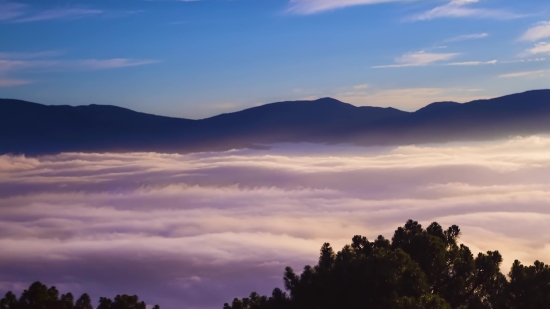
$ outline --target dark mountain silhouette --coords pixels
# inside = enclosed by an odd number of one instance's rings
[[[495,139],[518,135],[550,133],[550,90],[537,90],[486,100],[479,100],[467,103],[441,102],[431,104],[414,112],[405,112],[392,108],[358,107],[330,98],[324,98],[312,101],[295,101],[274,103],[200,120],[192,120],[151,115],[113,106],[100,105],[78,106],[49,106],[18,100],[0,99],[0,153],[24,153],[30,155],[74,151],[113,152],[130,151],[190,152],[250,147],[279,142],[350,143],[365,145],[401,145],[406,144]]]

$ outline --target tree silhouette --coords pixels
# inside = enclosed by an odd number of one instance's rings
[[[365,236],[353,236],[351,243],[336,253],[328,243],[322,245],[317,266],[306,265],[299,275],[290,267],[285,268],[283,281],[286,293],[279,289],[274,289],[271,298],[253,293],[247,298],[234,299],[232,303],[225,303],[223,309],[332,309],[336,308],[357,309],[361,308],[378,309],[388,308],[405,309],[481,309],[550,308],[550,267],[538,261],[532,266],[526,267],[515,261],[507,278],[499,269],[503,259],[498,251],[490,251],[474,256],[468,247],[457,243],[460,233],[459,227],[454,225],[446,229],[434,222],[424,229],[417,221],[409,220],[395,231],[391,241],[380,236],[371,243]]]
[[[5,295],[5,297],[4,298],[0,300],[0,309],[12,309],[16,308],[18,303],[16,295],[10,291]]]
[[[83,293],[77,301],[76,301],[74,309],[93,309],[92,302],[90,297],[88,294],[84,293],[84,295]]]
[[[23,291],[18,300],[16,295],[10,291],[5,294],[5,297],[0,300],[0,309],[94,309],[90,296],[86,293],[81,295],[75,303],[73,293],[62,294],[59,298],[59,292],[54,285],[49,288],[40,282],[34,282],[28,289]],[[114,301],[109,298],[104,297],[100,297],[97,309],[146,309],[146,303],[139,300],[137,295],[125,295],[117,295],[114,299]],[[155,305],[153,309],[160,309],[159,305]]]
[[[541,262],[536,261],[533,266],[523,266],[517,259],[513,264],[509,274],[510,279],[510,283],[508,287],[508,292],[510,296],[509,302],[512,307],[519,308],[519,307],[528,309],[533,308],[550,308],[550,267]]]
[[[391,240],[380,236],[371,242],[366,237],[358,235],[353,237],[350,243],[336,253],[329,243],[324,243],[321,247],[317,264],[313,266],[306,265],[299,274],[290,267],[286,267],[283,276],[284,291],[278,288],[273,289],[271,296],[262,296],[255,292],[244,298],[236,298],[230,303],[225,303],[222,309],[387,309],[535,309],[550,308],[550,266],[538,261],[531,266],[524,266],[516,259],[507,276],[501,273],[502,257],[498,251],[490,251],[474,256],[468,247],[457,242],[461,232],[458,226],[454,225],[446,229],[434,222],[424,229],[418,222],[410,220],[396,229]],[[40,282],[35,282],[18,297],[9,290],[0,301],[0,309],[94,309],[90,296],[85,293],[75,300],[72,293],[60,294],[55,286],[48,287]],[[146,304],[136,295],[123,294],[110,298],[100,296],[97,309],[146,309]],[[157,304],[153,309],[161,309]]]

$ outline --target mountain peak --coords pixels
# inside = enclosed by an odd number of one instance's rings
[[[323,98],[319,98],[313,101],[329,102],[332,102],[345,103],[343,102],[331,97],[321,97]]]
[[[445,111],[451,108],[462,105],[459,103],[451,101],[442,101],[440,102],[435,102],[428,105],[417,110],[416,113],[433,112]]]
[[[312,100],[290,101],[267,104],[236,112],[199,120],[188,120],[150,115],[113,106],[93,105],[79,107],[67,106],[51,106],[16,100],[0,100],[0,154],[9,153],[39,154],[78,151],[142,151],[187,152],[221,150],[251,147],[255,145],[285,142],[336,143],[353,143],[373,146],[456,141],[485,140],[521,135],[550,133],[550,89],[511,95],[487,100],[479,100],[461,104],[454,102],[435,102],[411,114],[391,108],[369,107],[359,107],[328,97]]]

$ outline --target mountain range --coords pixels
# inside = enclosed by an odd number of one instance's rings
[[[0,153],[36,155],[64,152],[124,152],[135,151],[180,152],[209,151],[251,147],[264,147],[269,144],[281,142],[344,143],[373,146],[381,146],[499,139],[512,136],[550,133],[550,90],[534,90],[486,100],[478,100],[466,103],[438,102],[430,104],[414,112],[406,112],[393,108],[359,107],[330,98],[307,101],[292,101],[273,103],[199,120],[166,117],[142,113],[119,107],[106,105],[71,106],[65,105],[46,105],[11,99],[0,99]]]

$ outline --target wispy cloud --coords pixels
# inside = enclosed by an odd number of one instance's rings
[[[540,22],[535,26],[527,30],[520,38],[520,40],[525,41],[536,41],[550,37],[550,21],[542,21],[544,22]]]
[[[384,3],[393,2],[403,2],[403,0],[291,0],[288,7],[287,12],[297,14],[303,14],[305,15],[318,13],[331,10],[343,8],[351,6],[364,5],[368,5]]]
[[[122,68],[127,67],[141,66],[143,65],[157,63],[157,60],[140,60],[121,58],[116,58],[114,59],[106,59],[102,60],[94,59],[80,60],[82,61],[67,62],[67,65],[72,66],[76,68],[89,69],[95,70],[108,69]]]
[[[490,35],[487,33],[478,33],[476,34],[472,34],[460,35],[446,40],[443,42],[457,42],[475,39],[480,39],[488,37]]]
[[[493,60],[489,61],[477,61],[461,62],[449,63],[445,65],[452,66],[470,66],[487,65],[491,65],[496,64],[499,62],[496,60]]]
[[[159,62],[156,60],[145,60],[121,58],[115,58],[113,59],[95,59],[73,60],[3,60],[0,59],[0,72],[15,71],[71,71],[94,70],[101,70],[140,66]]]
[[[238,108],[242,107],[242,104],[230,102],[222,102],[224,103],[220,103],[212,105],[212,109],[219,111],[233,111],[237,109]]]
[[[99,15],[105,13],[101,10],[95,9],[71,7],[63,8],[58,8],[41,11],[33,10],[31,6],[25,4],[12,2],[8,2],[6,3],[0,3],[0,21],[15,23],[22,23],[53,20],[62,20],[79,19],[88,16]]]
[[[28,80],[14,79],[1,79],[0,77],[0,87],[10,87],[23,85],[32,83],[33,82]]]
[[[518,63],[524,63],[535,62],[539,62],[546,61],[546,58],[542,57],[540,58],[520,59],[503,61],[501,61],[499,62],[505,64]]]
[[[61,19],[78,19],[86,16],[95,15],[103,13],[103,11],[99,10],[90,9],[72,8],[66,9],[56,9],[44,11],[34,15],[14,20],[13,22],[18,23],[41,21]]]
[[[369,88],[370,88],[370,84],[359,84],[361,85],[357,85],[353,86],[353,89],[356,90],[365,90]]]
[[[463,18],[467,17],[478,18],[503,19],[512,19],[521,17],[522,16],[505,10],[478,8],[472,8],[471,5],[479,2],[479,0],[451,0],[449,3],[435,8],[426,12],[408,18],[409,21],[418,21],[429,20],[439,18]]]
[[[0,72],[27,70],[50,70],[54,71],[65,70],[94,70],[111,69],[138,66],[159,62],[157,60],[121,58],[103,59],[62,60],[51,59],[64,53],[53,51],[42,51],[44,52],[20,53],[14,53],[0,52]]]
[[[23,10],[28,6],[20,3],[7,2],[7,3],[0,2],[0,21],[13,19],[18,17],[24,14]]]
[[[414,111],[425,106],[430,103],[444,101],[467,102],[479,99],[485,99],[490,97],[481,89],[461,88],[430,88],[426,87],[422,88],[383,89],[359,88],[356,86],[341,89],[339,92],[330,95],[339,100],[359,106],[369,106],[392,107],[407,111]]]
[[[7,60],[21,60],[30,59],[47,58],[59,56],[63,54],[64,54],[64,52],[58,51],[42,51],[38,52],[0,52],[0,59]]]
[[[544,70],[535,70],[537,71],[532,71],[518,72],[505,74],[499,75],[499,78],[523,78],[521,77],[530,78],[540,78],[544,77],[548,75],[548,71]]]
[[[537,44],[536,43],[535,47],[531,48],[525,51],[530,55],[545,54],[550,54],[550,44],[546,42],[542,42]]]
[[[395,59],[396,64],[376,66],[372,68],[398,68],[405,67],[424,66],[432,64],[436,62],[449,60],[459,55],[458,53],[428,53],[424,51],[419,51],[421,52],[408,53],[400,57]]]
[[[5,52],[0,52],[0,77],[3,78],[2,87],[16,86],[31,83],[25,80],[10,78],[6,76],[22,72],[46,71],[50,72],[59,71],[89,71],[114,69],[140,66],[159,62],[157,60],[143,59],[116,58],[110,59],[93,59],[71,60],[61,60],[53,58],[63,54],[62,52],[50,51],[44,51],[42,52],[23,53]]]

